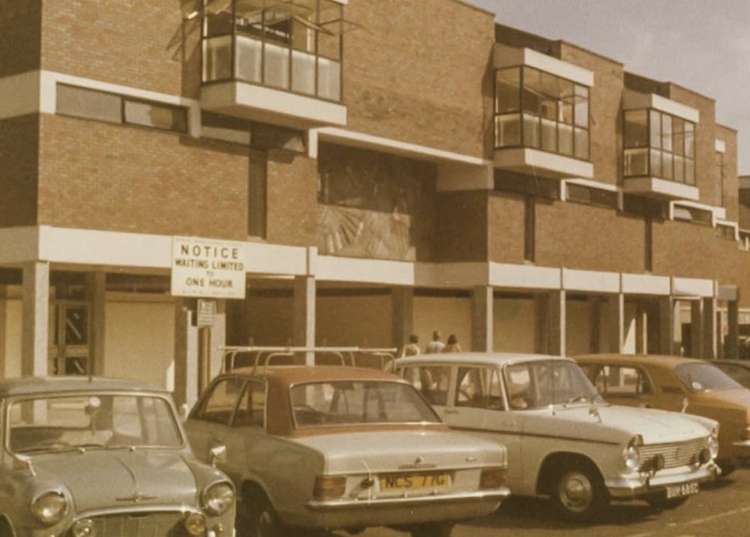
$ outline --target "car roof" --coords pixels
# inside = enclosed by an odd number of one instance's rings
[[[70,376],[47,376],[45,377],[19,377],[0,381],[0,397],[8,397],[22,395],[34,395],[50,393],[65,393],[87,391],[97,392],[108,391],[127,391],[138,392],[145,391],[150,392],[169,393],[165,388],[160,387],[134,380],[118,379],[102,377]]]
[[[453,363],[457,362],[495,366],[524,362],[550,360],[563,360],[570,361],[569,358],[556,355],[533,354],[527,353],[517,353],[493,352],[489,353],[475,352],[464,352],[452,353],[425,354],[396,359],[396,365],[404,364],[437,363]]]
[[[290,385],[308,382],[320,382],[350,380],[378,380],[401,381],[400,377],[377,369],[341,366],[273,366],[269,367],[245,367],[234,369],[224,376],[237,375],[247,377],[262,377],[280,385]]]
[[[713,360],[709,363],[718,364],[727,364],[739,366],[744,367],[750,369],[750,360],[728,359],[722,359],[720,360]]]
[[[591,363],[602,363],[615,362],[644,365],[658,365],[672,368],[678,365],[686,363],[707,363],[703,360],[672,355],[642,354],[629,354],[607,353],[575,356],[575,360]]]

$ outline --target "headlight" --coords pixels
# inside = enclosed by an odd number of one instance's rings
[[[718,456],[719,451],[718,428],[712,430],[711,434],[708,439],[707,443],[707,447],[709,451],[711,458],[714,459]]]
[[[234,490],[228,483],[218,483],[210,486],[203,492],[203,507],[206,512],[213,516],[219,516],[226,512],[232,505],[234,501]]]
[[[623,457],[626,468],[631,471],[637,471],[641,466],[640,453],[638,447],[643,444],[642,436],[638,435],[633,437],[623,451]]]
[[[45,525],[50,526],[56,524],[62,520],[67,510],[67,502],[63,494],[58,491],[51,491],[41,495],[32,501],[30,508],[33,515],[41,522]]]

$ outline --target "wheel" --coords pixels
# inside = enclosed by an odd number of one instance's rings
[[[597,471],[588,465],[575,463],[563,466],[557,475],[552,492],[552,498],[559,513],[565,518],[578,521],[591,519],[603,509],[609,502],[608,494],[601,478]]]
[[[673,498],[669,499],[659,496],[657,497],[650,497],[646,498],[647,503],[652,507],[658,509],[665,510],[669,510],[674,509],[684,504],[689,498],[687,497]]]
[[[284,537],[283,529],[273,508],[266,496],[261,491],[253,491],[243,499],[242,508],[238,510],[237,517],[237,531],[238,537]]]
[[[450,537],[454,525],[454,523],[431,523],[421,524],[412,528],[410,532],[412,537]]]

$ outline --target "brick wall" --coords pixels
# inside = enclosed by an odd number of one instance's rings
[[[436,232],[434,238],[434,260],[439,261],[451,262],[470,261],[486,261],[488,250],[487,243],[488,223],[487,198],[489,193],[482,191],[467,191],[465,192],[443,192],[437,194],[436,203]]]
[[[268,156],[267,189],[267,238],[268,242],[302,246],[313,246],[317,244],[318,222],[318,208],[317,204],[318,182],[317,161],[300,156],[292,156],[281,151],[271,151]]]
[[[489,229],[489,259],[496,262],[511,263],[523,263],[525,251],[525,199],[520,195],[508,193],[495,192],[490,194],[489,201],[489,213],[488,217]]]
[[[352,0],[346,9],[346,17],[362,25],[365,29],[350,31],[345,38],[344,67],[344,98],[349,114],[349,128],[395,139],[478,156],[488,151],[492,92],[489,69],[494,41],[494,23],[492,15],[457,2],[441,0]]]
[[[0,0],[0,77],[21,73],[31,70],[39,69],[41,52],[41,0]]]
[[[739,212],[739,190],[738,167],[737,144],[737,131],[717,124],[716,129],[716,137],[724,141],[726,150],[723,155],[724,175],[723,183],[724,197],[724,205],[727,210],[727,220],[736,222],[740,219]],[[715,153],[715,157],[718,166],[720,164],[719,153]]]
[[[0,121],[0,227],[27,225],[35,225],[37,217],[36,202],[37,175],[39,163],[39,115],[33,114]]]

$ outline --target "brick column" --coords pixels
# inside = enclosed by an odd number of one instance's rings
[[[690,334],[690,352],[688,353],[691,357],[698,358],[702,357],[704,332],[703,304],[702,300],[698,299],[690,302],[691,313]],[[686,344],[683,341],[683,346]]]
[[[407,344],[409,337],[413,332],[413,309],[414,289],[410,287],[394,287],[392,290],[392,330],[393,346],[400,350]]]
[[[712,297],[702,299],[702,318],[701,357],[705,359],[715,359],[717,356],[717,342],[718,338],[717,321],[717,300]]]
[[[48,374],[49,308],[49,263],[36,261],[23,265],[22,329],[21,370],[23,376],[42,376]]]
[[[674,340],[673,328],[674,316],[673,302],[670,296],[658,298],[658,308],[659,314],[658,318],[659,348],[658,352],[662,354],[673,354]]]
[[[293,346],[311,347],[315,346],[316,318],[316,282],[314,276],[297,276],[294,280],[293,323]],[[305,363],[308,365],[314,365],[314,353],[305,353]]]
[[[479,352],[494,352],[494,291],[492,286],[478,286],[473,289],[472,296],[472,325],[471,350]]]

